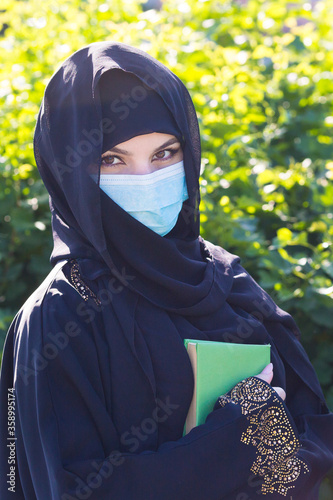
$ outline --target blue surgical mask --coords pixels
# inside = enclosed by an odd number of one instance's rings
[[[129,214],[134,218],[158,234],[163,236],[170,232],[176,223],[183,203],[188,197],[183,161],[158,170],[149,174],[142,175],[100,174],[100,188],[116,203]]]

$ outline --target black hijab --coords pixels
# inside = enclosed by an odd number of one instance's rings
[[[144,85],[142,81],[132,73],[117,69],[113,69],[104,73],[100,79],[98,84],[102,113],[102,120],[111,124],[109,131],[103,134],[103,142],[102,151],[104,152],[119,144],[139,135],[157,132],[176,136],[184,147],[182,135],[176,124],[173,116],[164,102],[157,92],[151,88]]]
[[[254,281],[240,265],[239,258],[203,240],[199,234],[199,200],[200,142],[198,122],[191,98],[183,83],[166,67],[141,50],[120,43],[102,42],[92,44],[76,52],[65,61],[52,77],[46,89],[35,132],[34,146],[37,165],[50,196],[54,243],[51,263],[66,258],[77,258],[82,275],[94,279],[108,273],[117,278],[139,301],[135,311],[129,307],[128,294],[120,294],[113,304],[125,335],[133,335],[135,318],[155,315],[154,322],[163,326],[163,315],[169,315],[181,338],[200,338],[223,341],[272,344],[272,361],[275,367],[274,384],[286,388],[286,374],[283,359],[320,399],[324,399],[313,369],[297,339],[299,332],[292,318],[276,306],[272,300]],[[184,204],[175,228],[163,238],[130,216],[109,198],[89,176],[92,171],[98,174],[104,139],[112,136],[113,123],[105,117],[99,84],[101,77],[110,70],[129,72],[136,76],[146,89],[153,89],[163,101],[182,136],[185,172],[189,198]],[[107,76],[108,87],[112,85],[112,71]],[[104,310],[106,324],[109,312]],[[147,318],[146,329],[150,326]]]
[[[182,82],[164,66],[140,50],[121,44],[106,42],[92,44],[69,57],[51,79],[47,87],[38,119],[34,141],[36,159],[39,170],[50,195],[54,241],[54,248],[51,258],[52,264],[64,257],[92,257],[103,261],[115,276],[123,281],[121,269],[126,268],[126,272],[136,277],[128,285],[157,305],[170,310],[195,312],[198,305],[202,313],[203,307],[214,308],[220,300],[221,284],[215,280],[214,261],[208,256],[208,252],[199,235],[199,216],[198,211],[199,197],[200,141],[198,124],[195,111],[188,92]],[[134,73],[144,89],[152,88],[161,98],[175,121],[175,125],[182,134],[184,161],[189,198],[184,204],[175,228],[165,237],[161,237],[134,219],[112,201],[90,178],[89,172],[99,173],[100,158],[108,140],[107,146],[115,145],[111,130],[120,125],[115,112],[113,122],[105,113],[105,77],[101,87],[103,99],[101,104],[99,82],[102,76],[111,69]],[[131,112],[122,122],[131,127]],[[112,71],[106,78],[107,86],[112,85]],[[117,73],[114,86],[118,87],[119,77]],[[115,136],[119,137],[119,131],[115,129]],[[103,131],[103,145],[100,138]]]

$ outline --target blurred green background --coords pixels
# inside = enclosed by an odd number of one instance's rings
[[[60,63],[74,51],[94,41],[111,40],[123,42],[141,48],[164,63],[183,80],[190,92],[197,110],[202,136],[202,236],[241,256],[243,265],[272,296],[281,307],[293,314],[302,332],[303,343],[317,372],[329,405],[333,410],[333,219],[333,0],[315,1],[256,0],[242,1],[188,0],[149,1],[142,4],[138,1],[68,0],[2,0],[0,14],[0,137],[0,350],[11,320],[24,301],[50,270],[49,258],[52,248],[48,195],[40,179],[34,161],[32,141],[36,118],[46,83]],[[321,486],[321,500],[333,499],[330,483],[327,477]]]

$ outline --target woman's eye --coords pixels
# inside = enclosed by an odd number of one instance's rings
[[[102,162],[102,165],[113,166],[122,163],[120,159],[118,157],[110,155],[106,155],[101,158]]]
[[[170,149],[165,149],[167,150],[163,150],[157,153],[155,153],[154,157],[155,157],[159,160],[165,160],[171,158],[177,151],[178,150]]]

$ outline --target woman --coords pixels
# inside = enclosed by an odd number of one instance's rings
[[[276,306],[240,265],[239,258],[199,237],[199,194],[200,140],[196,114],[187,90],[177,77],[149,55],[127,45],[105,42],[88,45],[68,58],[49,81],[40,111],[34,138],[36,163],[50,195],[54,246],[50,261],[55,267],[14,318],[6,339],[1,376],[1,439],[12,448],[2,446],[1,455],[1,498],[50,500],[93,499],[210,500],[268,498],[317,499],[320,481],[333,464],[332,416],[327,409],[317,377],[299,341],[299,332],[292,318]],[[260,375],[243,380],[228,394],[220,397],[205,423],[183,437],[183,428],[193,391],[193,374],[183,340],[187,338],[271,345],[271,363]],[[15,394],[15,442],[8,429],[7,406]],[[8,464],[8,453],[15,462]]]

